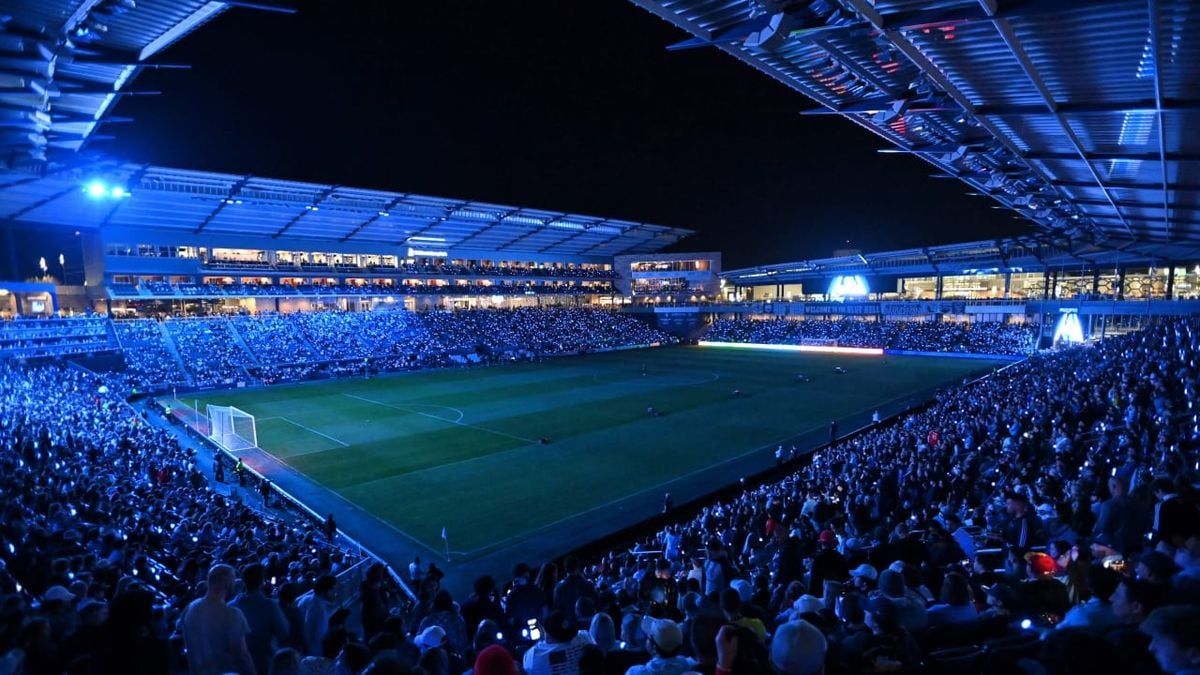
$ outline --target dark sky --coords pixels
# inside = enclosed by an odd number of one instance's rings
[[[95,147],[120,156],[164,165],[404,191],[567,211],[691,228],[698,232],[677,249],[724,251],[726,268],[823,256],[849,239],[855,247],[874,251],[1019,233],[1025,226],[954,181],[931,179],[932,167],[914,158],[876,153],[884,142],[843,119],[798,115],[814,105],[805,97],[717,50],[665,51],[666,45],[689,37],[625,0],[520,0],[516,2],[384,0],[295,0],[296,16],[232,9],[155,58],[161,62],[192,64],[192,70],[147,71],[133,86],[164,95],[127,99],[113,113],[136,121],[106,128],[118,137]]]

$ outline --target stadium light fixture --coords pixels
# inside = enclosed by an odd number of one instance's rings
[[[102,180],[96,179],[88,182],[83,186],[83,190],[88,197],[92,199],[123,199],[132,196],[130,192],[125,186],[119,185],[108,185]]]

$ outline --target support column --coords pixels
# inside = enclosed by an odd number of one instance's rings
[[[941,300],[943,296],[943,286],[944,278],[942,274],[938,274],[936,278],[936,285],[935,300]]]
[[[1012,273],[1007,271],[1004,275],[1004,282],[1003,299],[1010,299],[1011,287]]]
[[[1092,276],[1092,294],[1097,295],[1099,291],[1100,272],[1098,268],[1094,268]]]
[[[1044,270],[1043,279],[1043,300],[1048,300],[1050,296],[1050,271],[1048,268]]]
[[[1059,270],[1054,270],[1051,277],[1050,288],[1050,295],[1051,299],[1057,299],[1057,291],[1058,293],[1057,285]]]
[[[1124,300],[1124,286],[1126,274],[1126,269],[1123,265],[1118,267],[1117,272],[1117,286],[1115,294],[1117,300]]]
[[[1168,274],[1165,298],[1172,301],[1173,297],[1175,274],[1175,265],[1168,263]]]

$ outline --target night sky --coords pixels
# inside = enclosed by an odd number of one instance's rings
[[[518,2],[358,0],[348,2],[295,0],[296,16],[233,8],[155,58],[162,63],[191,63],[191,70],[146,71],[132,87],[163,92],[161,96],[128,98],[112,114],[133,117],[135,122],[105,127],[117,139],[93,147],[138,162],[402,191],[567,211],[689,228],[698,232],[675,249],[723,251],[726,268],[826,256],[846,243],[870,251],[944,243],[1020,233],[1027,227],[956,181],[931,179],[934,168],[915,158],[876,153],[885,143],[859,127],[833,117],[800,117],[799,111],[815,106],[810,100],[716,49],[667,53],[666,45],[690,37],[625,0],[522,0]]]

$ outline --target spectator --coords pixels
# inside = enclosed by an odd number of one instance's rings
[[[285,645],[289,632],[288,622],[278,604],[263,594],[263,567],[259,564],[255,563],[245,567],[242,572],[243,592],[229,602],[230,606],[240,611],[246,620],[249,630],[245,638],[247,647],[254,663],[256,672],[265,674],[269,669],[270,661],[278,646]]]
[[[330,621],[338,607],[334,599],[334,592],[338,581],[331,575],[324,575],[316,580],[310,595],[302,599],[297,606],[303,616],[305,650],[308,656],[320,656],[324,637],[330,628]]]
[[[1164,607],[1153,610],[1142,624],[1141,630],[1152,638],[1149,648],[1162,672],[1172,675],[1194,675],[1200,672],[1200,609],[1193,605]]]
[[[242,611],[226,604],[226,599],[236,580],[236,574],[233,568],[219,563],[210,569],[207,580],[208,588],[206,595],[190,604],[184,612],[182,623],[182,630],[188,658],[189,672],[195,675],[221,675],[232,672],[253,675],[256,671],[245,641],[250,630]]]
[[[575,629],[572,621],[560,611],[554,610],[547,614],[542,626],[545,635],[524,653],[523,665],[526,675],[577,675],[579,658],[584,646],[592,643]]]
[[[626,675],[680,675],[691,670],[695,662],[679,654],[683,645],[683,635],[677,623],[668,619],[657,619],[645,617],[642,623],[642,631],[647,635],[646,650],[652,656],[645,665],[631,667]]]
[[[798,620],[780,625],[773,639],[770,652],[771,663],[777,672],[783,675],[818,675],[824,672],[826,656],[827,642],[826,637],[816,627],[804,620]]]

